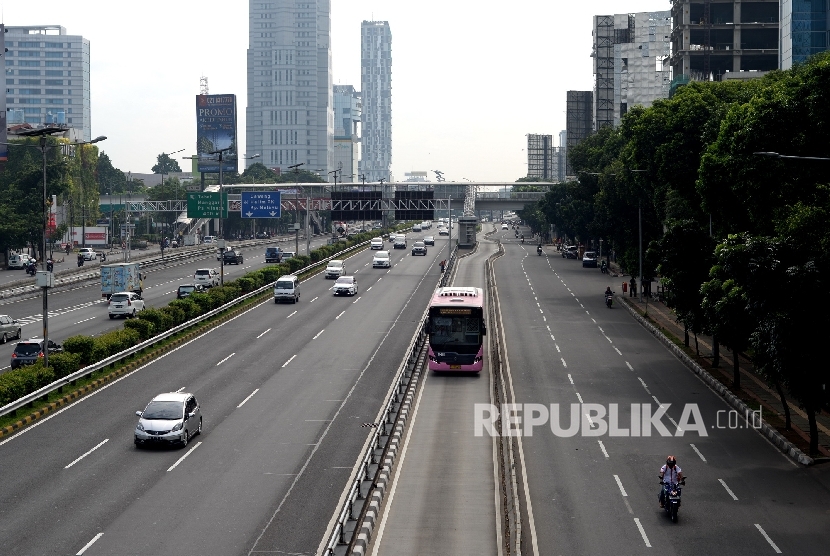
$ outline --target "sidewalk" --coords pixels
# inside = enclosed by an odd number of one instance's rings
[[[806,413],[798,407],[795,399],[787,398],[791,416],[791,431],[784,430],[785,420],[783,406],[776,391],[768,386],[765,382],[755,371],[752,362],[742,355],[738,355],[741,375],[741,389],[736,389],[732,386],[733,368],[733,354],[725,346],[720,345],[720,359],[718,368],[713,367],[713,358],[712,337],[699,334],[697,341],[700,354],[696,354],[694,334],[689,333],[689,347],[683,346],[684,330],[683,324],[678,322],[673,311],[663,303],[650,299],[641,303],[637,298],[625,297],[625,301],[647,318],[680,347],[684,347],[687,354],[750,407],[763,406],[763,419],[770,425],[777,429],[779,433],[805,453],[809,452],[809,426]],[[825,411],[816,416],[819,433],[819,456],[830,457],[830,416]],[[618,272],[621,284],[623,275]],[[655,283],[652,293],[657,292]]]

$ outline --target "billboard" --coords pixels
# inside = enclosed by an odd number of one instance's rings
[[[237,128],[236,95],[196,95],[197,123],[197,142],[198,172],[219,173],[219,156],[208,153],[225,149],[230,149],[222,154],[222,172],[238,172],[237,157]]]

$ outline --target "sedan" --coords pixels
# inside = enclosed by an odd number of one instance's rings
[[[597,256],[595,252],[591,251],[586,251],[583,256],[582,265],[584,267],[590,267],[597,268]]]
[[[427,254],[427,249],[423,241],[417,241],[413,244],[412,253],[413,256],[417,255],[421,255],[426,256]]]
[[[348,295],[352,296],[358,294],[358,285],[354,277],[355,276],[340,276],[336,281],[332,289],[335,296],[340,295]]]
[[[147,405],[143,411],[135,411],[139,419],[134,431],[134,441],[137,448],[146,445],[179,444],[183,447],[187,446],[190,438],[201,433],[202,429],[202,419],[200,407],[194,395],[189,393],[179,392],[173,392],[158,395]]]
[[[0,343],[6,343],[10,339],[14,338],[19,340],[21,338],[22,330],[21,325],[14,319],[7,315],[0,315]]]
[[[137,294],[132,292],[123,292],[114,294],[110,297],[109,304],[109,318],[113,319],[120,315],[126,318],[135,318],[138,312],[145,310],[145,304],[141,297]]]
[[[435,241],[434,236],[430,235],[431,236],[425,236],[423,240],[424,244],[429,246],[433,246],[435,245]]]
[[[391,268],[391,261],[390,256],[388,251],[379,251],[374,255],[372,264],[373,268]]]

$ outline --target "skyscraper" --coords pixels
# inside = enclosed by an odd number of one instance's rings
[[[6,26],[5,44],[8,51],[6,57],[7,124],[64,124],[78,131],[84,141],[91,140],[90,91],[90,42],[79,35],[69,35],[64,27],[53,25],[34,26]]]
[[[566,156],[571,152],[573,148],[586,138],[592,135],[593,91],[567,91],[566,96]],[[566,176],[573,176],[572,170],[569,160],[566,163]]]
[[[830,45],[830,7],[826,0],[780,0],[780,40],[779,69],[786,70],[791,68],[793,64],[805,61],[809,56],[827,50]]]
[[[267,167],[285,171],[288,166],[303,163],[306,169],[327,171],[333,167],[333,146],[334,126],[330,36],[330,0],[250,0],[249,5],[249,46],[247,52],[247,67],[246,152],[261,154],[260,161]]]
[[[391,72],[392,68],[391,47],[392,35],[387,21],[363,21],[361,28],[361,91],[363,102],[362,135],[362,152],[360,172],[366,176],[366,181],[390,180],[392,145],[391,101]]]
[[[352,85],[334,85],[335,124],[334,141],[334,168],[342,171],[338,179],[344,182],[359,182],[358,169],[360,139],[358,129],[361,119],[362,106],[360,92],[356,91]]]

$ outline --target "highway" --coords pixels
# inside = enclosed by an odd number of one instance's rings
[[[100,293],[100,278],[53,289],[49,294],[49,337],[59,344],[68,337],[76,335],[97,335],[109,330],[121,328],[123,324],[120,320],[112,320],[108,318],[107,306]],[[148,308],[165,306],[174,299],[179,284],[192,282],[196,268],[220,268],[220,262],[213,256],[205,256],[200,259],[191,259],[186,262],[177,262],[164,266],[154,266],[143,271],[146,277],[144,281],[145,288],[143,297]],[[22,338],[42,337],[42,297],[38,293],[0,301],[0,314],[7,314],[20,322],[22,329]],[[227,278],[233,279],[251,270],[265,266],[264,255],[266,244],[242,249],[245,262],[241,265],[225,265],[224,272]],[[10,369],[10,360],[16,341],[11,341],[4,345],[0,345],[0,373]],[[312,249],[325,243],[327,238],[321,237],[312,239]],[[294,250],[293,242],[273,243]],[[17,275],[18,271],[5,271],[4,275]],[[109,258],[107,262],[122,262],[122,259]],[[91,263],[90,268],[97,268],[99,263]],[[82,268],[88,270],[89,262]]]
[[[333,298],[329,281],[317,276],[303,283],[301,301],[295,305],[264,302],[15,435],[0,440],[0,533],[4,554],[163,555],[316,554],[397,369],[439,278],[437,262],[446,257],[447,240],[431,230],[416,235],[436,235],[436,244],[425,257],[412,257],[409,250],[392,250],[393,268],[371,269],[372,251],[358,253],[346,263],[361,287],[357,296]],[[830,484],[826,465],[800,468],[740,419],[728,420],[730,407],[638,324],[618,301],[611,310],[604,306],[602,293],[608,284],[619,293],[623,278],[612,278],[546,248],[543,256],[509,232],[496,232],[506,251],[495,263],[501,321],[506,335],[505,370],[519,404],[559,405],[559,426],[569,427],[571,404],[618,405],[620,428],[631,428],[632,407],[667,408],[662,422],[671,437],[652,427],[651,436],[595,434],[602,419],[583,417],[590,407],[577,405],[581,431],[574,435],[554,434],[548,421],[516,439],[523,554],[612,554],[825,554],[830,543]],[[475,435],[474,404],[490,403],[490,368],[478,376],[425,374],[371,546],[374,554],[502,554],[492,437]],[[201,403],[205,429],[185,448],[136,450],[131,441],[136,415],[155,394],[177,390],[193,392]],[[65,334],[98,333],[112,326],[102,304],[76,308],[97,296],[97,283],[54,295]],[[668,454],[674,454],[688,479],[678,524],[671,523],[657,505],[657,472]],[[147,299],[158,305],[170,299],[177,281],[211,260],[149,273]],[[484,261],[497,247],[482,237],[476,253],[461,260],[453,284],[484,286]],[[676,435],[685,407],[697,406],[707,435],[687,425],[682,436]],[[28,309],[12,315],[39,313],[39,300],[17,302]],[[264,264],[260,250],[251,250],[243,266]]]
[[[270,299],[18,434],[0,441],[0,463],[6,479],[0,489],[0,536],[7,554],[173,554],[313,553],[317,548],[359,451],[366,438],[391,380],[439,277],[437,263],[446,240],[439,240],[426,257],[410,257],[409,249],[393,251],[392,269],[371,269],[372,251],[364,251],[347,261],[361,288],[357,297],[331,297],[331,281],[317,276],[302,284],[300,303],[276,306]],[[136,415],[155,394],[178,390],[194,392],[202,407],[204,430],[186,449],[136,449],[131,441]]]

